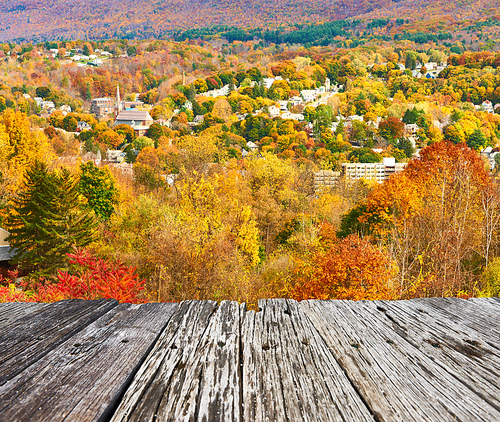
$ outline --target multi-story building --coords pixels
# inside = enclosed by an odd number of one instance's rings
[[[382,183],[385,179],[385,167],[383,163],[342,163],[342,173],[346,180],[347,181],[356,181],[362,179],[369,180],[373,180]]]
[[[341,176],[341,172],[329,170],[320,170],[314,174],[314,190],[317,191],[321,189],[327,190],[333,188],[338,182]]]
[[[116,105],[115,102],[115,98],[104,97],[102,98],[98,98],[92,99],[91,108],[91,113],[97,116],[104,116],[115,112]]]
[[[382,163],[342,163],[342,173],[347,181],[354,181],[362,179],[375,181],[381,183],[393,174],[404,170],[407,164],[408,163],[396,163],[394,157],[384,157]]]
[[[315,190],[333,188],[341,178],[348,182],[354,182],[361,179],[369,181],[374,181],[381,183],[393,174],[404,170],[407,164],[408,163],[396,163],[394,157],[385,157],[382,163],[342,163],[342,172],[324,171],[315,172],[314,185]]]

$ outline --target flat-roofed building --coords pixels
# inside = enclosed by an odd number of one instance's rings
[[[317,191],[323,189],[327,190],[333,188],[338,182],[341,176],[341,172],[337,171],[329,170],[320,170],[314,174],[314,190]]]
[[[382,163],[342,163],[342,171],[343,175],[347,181],[354,181],[362,179],[376,181],[380,183],[389,178],[393,174],[402,171],[406,167],[407,163],[396,163],[394,157],[384,157]]]
[[[385,180],[385,167],[383,163],[342,163],[342,171],[343,175],[347,181],[354,181],[362,179],[369,180],[374,180],[381,183]]]
[[[99,98],[92,99],[91,108],[91,113],[97,116],[104,116],[114,112],[115,110],[115,99],[107,97]]]
[[[315,191],[332,188],[342,179],[348,182],[354,182],[360,180],[374,181],[381,183],[393,174],[403,171],[408,163],[396,163],[394,157],[384,157],[383,163],[342,163],[342,172],[336,172],[329,170],[325,170],[319,171],[314,174],[314,187]]]

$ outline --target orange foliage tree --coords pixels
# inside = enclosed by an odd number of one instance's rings
[[[346,235],[353,232],[373,235],[387,245],[389,251],[398,264],[400,294],[404,297],[453,295],[473,291],[480,272],[492,253],[495,240],[493,234],[498,231],[499,209],[498,191],[478,154],[463,144],[455,145],[443,140],[420,151],[420,158],[412,161],[404,172],[394,176],[373,190],[366,200],[356,206],[343,219],[341,234]]]
[[[384,251],[378,247],[371,244],[367,238],[363,239],[355,235],[350,235],[337,243],[327,250],[316,252],[310,263],[300,262],[296,269],[297,281],[291,292],[291,297],[298,300],[313,299],[329,300],[333,299],[356,300],[384,300],[393,298],[392,282],[397,270],[395,265]]]

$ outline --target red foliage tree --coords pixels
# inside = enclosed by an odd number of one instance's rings
[[[399,138],[403,135],[404,127],[404,123],[400,119],[393,117],[388,117],[387,119],[380,122],[379,127],[379,131],[380,135],[389,140],[395,140]]]
[[[499,192],[479,155],[463,143],[456,145],[442,140],[422,149],[419,158],[411,161],[404,172],[394,176],[371,191],[366,200],[356,206],[343,220],[343,233],[368,233],[385,243],[399,267],[398,281],[401,297],[406,298],[428,296],[442,296],[457,295],[465,291],[472,294],[482,266],[487,264],[497,241],[496,235],[499,225]],[[351,229],[345,230],[350,225]]]
[[[391,282],[395,275],[396,267],[387,255],[379,248],[373,245],[366,239],[362,239],[356,235],[351,235],[333,245],[329,250],[317,252],[314,256],[311,263],[299,263],[297,270],[298,279],[291,292],[291,297],[297,300],[314,299],[328,300],[333,299],[356,300],[384,300],[393,298]]]

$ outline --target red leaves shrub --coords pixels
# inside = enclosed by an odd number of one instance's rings
[[[12,271],[7,271],[7,279],[0,273],[0,303],[9,302],[14,302],[29,301],[29,299],[23,291],[19,290],[15,287],[14,281],[18,275],[17,269]]]
[[[25,292],[17,290],[13,284],[9,286],[4,286],[0,287],[0,303],[11,302],[24,302],[33,301],[25,293]]]
[[[74,254],[68,254],[72,268],[71,272],[59,271],[56,283],[38,287],[38,293],[35,297],[41,302],[49,302],[66,299],[86,299],[90,300],[103,298],[107,299],[112,298],[117,300],[121,303],[143,303],[147,301],[139,296],[145,287],[145,280],[139,280],[134,268],[125,265],[119,261],[115,262],[110,262],[94,256],[88,250],[82,250]]]
[[[139,279],[135,268],[127,266],[119,261],[112,262],[93,256],[88,250],[81,250],[74,254],[68,254],[71,266],[70,271],[59,271],[55,282],[48,284],[36,283],[33,287],[34,293],[19,291],[12,284],[7,287],[0,287],[0,302],[22,301],[51,302],[68,299],[83,299],[90,300],[103,298],[108,299],[112,298],[117,300],[121,303],[144,303],[148,301],[141,294],[145,288],[145,281]]]

